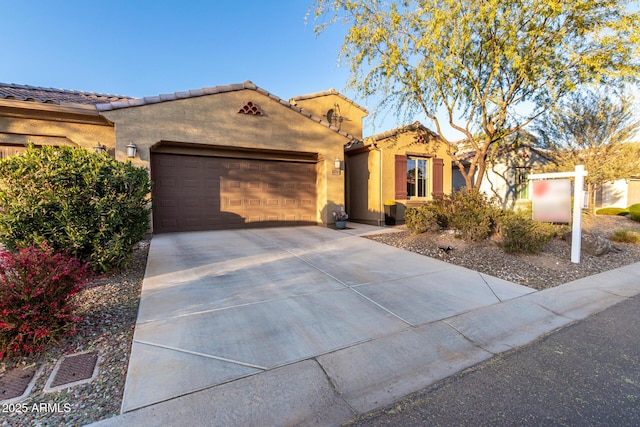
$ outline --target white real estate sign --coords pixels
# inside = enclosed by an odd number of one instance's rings
[[[532,182],[532,200],[533,220],[543,222],[568,223],[571,221],[571,183],[570,179],[553,179],[549,180],[536,180]]]
[[[581,225],[582,217],[583,197],[584,177],[588,174],[583,165],[576,165],[574,172],[534,174],[528,175],[531,185],[535,184],[536,180],[570,178],[574,178],[574,192],[573,211],[572,232],[571,255],[571,262],[580,264],[581,238]],[[565,185],[560,183],[559,187]]]

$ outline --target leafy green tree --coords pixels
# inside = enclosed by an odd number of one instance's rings
[[[640,18],[637,1],[621,0],[407,0],[386,2],[382,0],[316,0],[311,7],[318,35],[330,24],[341,23],[348,27],[340,54],[349,64],[352,76],[349,85],[365,97],[376,95],[382,98],[378,111],[391,110],[406,117],[421,111],[432,121],[443,142],[449,145],[449,154],[462,173],[468,188],[472,187],[473,177],[478,172],[475,188],[479,188],[486,169],[486,158],[493,144],[520,130],[578,86],[589,83],[618,85],[625,80],[636,81],[639,74]],[[445,136],[446,125],[454,129],[476,151],[466,171],[456,154],[457,144]]]
[[[11,250],[41,245],[46,242],[51,249],[91,263],[91,267],[98,272],[126,265],[132,253],[133,247],[149,229],[148,196],[151,190],[150,180],[146,170],[114,159],[106,153],[98,154],[81,148],[44,146],[38,149],[32,145],[21,155],[0,160],[0,240]]]
[[[538,145],[543,148],[549,150],[549,156],[553,162],[543,169],[548,172],[563,171],[571,171],[579,164],[583,164],[588,174],[585,179],[590,202],[590,210],[595,211],[595,189],[604,183],[627,178],[640,174],[640,144],[630,142],[639,136],[640,120],[634,113],[634,107],[631,97],[620,97],[601,91],[587,90],[573,93],[537,121],[534,128],[539,137]]]

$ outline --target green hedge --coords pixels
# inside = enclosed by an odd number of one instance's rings
[[[633,220],[640,222],[640,204],[634,204],[626,208],[617,208],[611,207],[607,208],[603,208],[596,211],[596,214],[601,215],[619,215],[624,216],[628,215]]]
[[[55,252],[63,252],[80,260],[89,261],[95,271],[104,271],[126,265],[130,258],[133,247],[149,229],[148,195],[151,189],[150,179],[146,170],[116,160],[105,153],[99,154],[81,148],[65,147],[48,147],[36,148],[31,145],[23,155],[0,160],[0,205],[4,207],[0,213],[0,238],[10,250],[40,245],[45,241]]]
[[[629,213],[629,210],[624,208],[610,207],[606,208],[602,208],[596,211],[597,216],[598,215],[604,215],[619,216],[617,215],[623,216]]]

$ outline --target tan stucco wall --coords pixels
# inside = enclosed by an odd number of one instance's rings
[[[163,141],[204,146],[210,145],[269,150],[284,150],[290,152],[318,153],[317,204],[317,222],[325,224],[333,223],[332,211],[344,203],[344,171],[337,175],[333,175],[334,159],[344,159],[343,146],[347,142],[346,138],[269,97],[254,90],[244,90],[158,103],[103,112],[104,116],[115,123],[116,139],[116,159],[126,160],[126,145],[132,142],[138,147],[138,156],[132,161],[134,165],[149,167],[152,148]],[[237,111],[250,101],[262,110],[263,116],[248,115]]]
[[[74,109],[56,106],[34,104],[32,108],[16,108],[6,101],[0,107],[0,143],[19,144],[26,144],[29,140],[38,145],[72,145],[86,148],[91,150],[99,143],[106,146],[113,154],[115,145],[115,132],[112,124],[87,108],[87,113],[83,114],[82,109],[77,113],[73,113]],[[15,106],[20,107],[25,102],[16,102]]]
[[[384,222],[384,202],[388,200],[396,201],[397,208],[396,220],[404,221],[404,212],[407,206],[423,204],[427,199],[401,200],[395,200],[395,155],[413,155],[440,158],[444,160],[443,177],[443,192],[450,195],[452,186],[452,176],[449,157],[446,152],[446,146],[442,143],[431,142],[427,144],[416,142],[416,131],[411,131],[378,141],[374,144],[370,141],[365,141],[369,149],[359,149],[357,154],[347,155],[347,163],[349,178],[349,184],[353,186],[364,181],[363,177],[367,177],[367,195],[350,191],[349,202],[353,214],[352,219],[369,223],[380,224]],[[433,184],[433,163],[429,161],[429,184]]]
[[[336,104],[339,106],[340,112],[344,119],[339,129],[352,135],[357,139],[362,139],[362,120],[368,113],[340,96],[334,94],[330,94],[302,100],[296,100],[295,104],[302,109],[326,121],[327,119],[326,114],[331,109],[335,109]]]

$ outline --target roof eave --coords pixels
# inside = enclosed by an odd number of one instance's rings
[[[93,104],[73,104],[67,103],[61,104],[43,103],[28,101],[5,99],[0,99],[0,107],[17,108],[17,109],[30,110],[46,111],[94,116],[99,116],[99,113]]]

